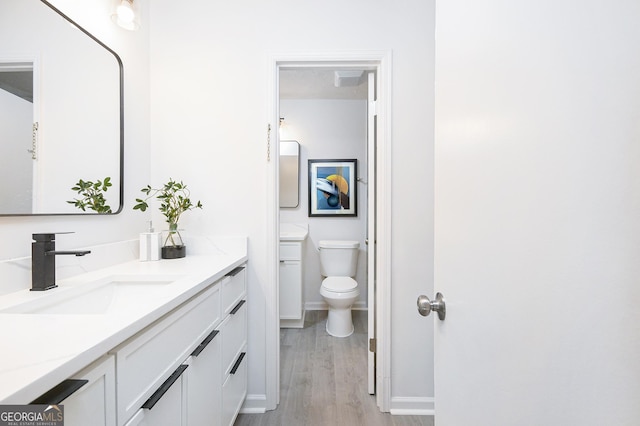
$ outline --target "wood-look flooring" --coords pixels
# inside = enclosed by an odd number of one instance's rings
[[[367,389],[367,311],[353,311],[355,333],[347,338],[336,338],[328,335],[325,329],[327,311],[307,311],[304,329],[281,329],[281,384],[280,403],[276,410],[261,414],[239,414],[234,426],[434,426],[433,416],[394,416],[387,413],[381,413],[376,405],[375,396],[369,395]]]

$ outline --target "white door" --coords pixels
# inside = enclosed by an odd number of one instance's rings
[[[447,305],[446,320],[425,318],[425,324],[435,323],[435,409],[437,426],[492,425],[637,425],[640,420],[640,64],[640,7],[635,0],[510,2],[502,0],[439,0],[436,10],[435,292],[443,292]]]
[[[368,214],[367,219],[367,295],[368,321],[368,341],[370,341],[368,355],[368,390],[369,394],[375,394],[375,390],[376,356],[375,352],[376,348],[375,339],[376,335],[375,324],[375,300],[376,242],[375,230],[376,228],[376,184],[375,180],[376,172],[376,135],[375,72],[368,72],[368,81],[367,134],[367,163],[368,167],[367,176],[367,189],[368,193],[367,200],[368,204],[367,209]]]

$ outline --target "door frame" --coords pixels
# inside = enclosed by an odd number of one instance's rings
[[[280,339],[279,316],[279,202],[279,186],[278,181],[279,159],[278,127],[279,123],[279,69],[286,67],[302,68],[307,67],[367,67],[376,71],[377,108],[376,177],[376,292],[376,402],[382,413],[390,410],[391,322],[391,291],[390,287],[391,273],[391,108],[392,76],[391,51],[356,51],[354,52],[273,54],[269,60],[269,79],[267,139],[266,155],[268,164],[267,189],[267,247],[266,260],[268,275],[265,292],[265,325],[265,410],[274,410],[280,401]]]

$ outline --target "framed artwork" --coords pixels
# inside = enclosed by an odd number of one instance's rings
[[[309,184],[309,217],[352,216],[357,216],[357,159],[349,159],[347,160],[308,160]]]

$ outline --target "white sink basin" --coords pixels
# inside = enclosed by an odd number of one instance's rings
[[[87,315],[101,315],[138,309],[147,302],[161,296],[165,287],[182,277],[123,275],[110,277],[86,284],[65,287],[63,286],[50,290],[45,293],[35,294],[36,299],[14,305],[0,310],[0,313],[27,314]]]

